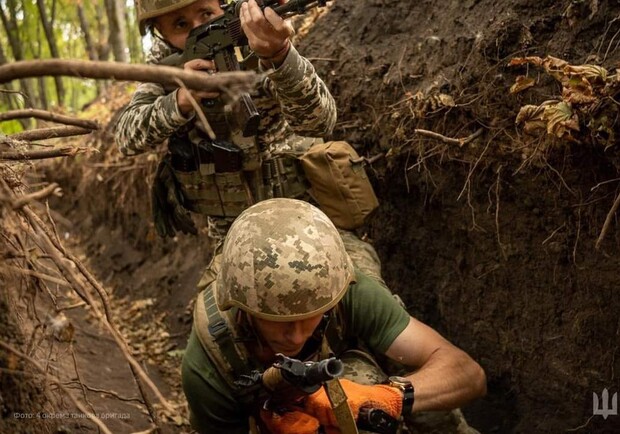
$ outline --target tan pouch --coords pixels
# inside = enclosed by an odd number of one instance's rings
[[[361,226],[368,215],[378,207],[379,203],[364,168],[364,164],[353,147],[344,141],[333,141],[325,143],[314,145],[304,154],[300,158],[304,172],[311,186],[310,194],[336,226],[343,229],[354,229]]]

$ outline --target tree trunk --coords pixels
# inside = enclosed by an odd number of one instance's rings
[[[89,59],[94,61],[99,60],[97,51],[93,42],[90,30],[90,26],[86,17],[82,4],[78,2],[77,7],[77,12],[80,24],[80,27],[84,36],[85,44]]]
[[[18,109],[11,93],[5,94],[7,93],[0,93],[0,96],[2,96],[2,99],[6,101],[6,103],[10,110]],[[7,60],[1,43],[0,45],[0,66],[7,63]],[[24,130],[29,129],[30,125],[30,119],[18,119]],[[5,83],[3,87],[7,90],[12,91],[14,90],[12,85],[9,81],[9,83]]]
[[[37,0],[37,4],[41,20],[52,58],[60,58],[59,52],[57,46],[52,27],[53,27],[53,16],[51,17],[52,21],[48,20],[45,4],[44,0]],[[63,82],[61,77],[55,77],[56,88],[58,101],[59,106],[63,106],[65,92]]]
[[[106,11],[109,25],[109,39],[115,60],[119,62],[123,62],[127,63],[129,60],[129,51],[127,45],[125,18],[125,4],[124,0],[105,0]]]
[[[0,2],[0,19],[2,22],[5,29],[14,58],[17,61],[24,60],[21,48],[21,44],[17,35],[17,29],[15,9],[10,2],[9,5],[10,16],[8,18],[3,8],[3,2]],[[35,94],[29,80],[24,79],[20,81],[20,89],[25,97],[24,105],[27,107],[34,107],[35,101],[34,96]]]
[[[96,9],[96,17],[101,17],[97,21],[97,31],[98,35],[97,50],[97,54],[98,60],[107,61],[109,58],[110,47],[108,41],[108,33],[105,26],[104,22],[101,18],[105,14],[105,10],[100,2],[98,2],[94,5]]]

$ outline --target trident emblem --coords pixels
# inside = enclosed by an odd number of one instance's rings
[[[601,394],[601,402],[599,406],[599,398],[597,394],[593,391],[593,415],[601,415],[606,420],[609,415],[618,415],[617,400],[618,396],[617,392],[613,394],[611,402],[611,409],[609,406],[609,394],[607,388],[604,388]]]

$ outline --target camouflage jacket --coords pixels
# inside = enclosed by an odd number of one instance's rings
[[[267,75],[262,82],[258,90],[258,95],[253,98],[261,117],[257,138],[259,153],[270,155],[284,151],[302,151],[313,142],[300,140],[299,136],[322,137],[330,133],[336,123],[336,108],[334,100],[323,81],[319,78],[310,62],[299,54],[292,45],[289,53],[281,66]],[[139,86],[129,104],[121,114],[116,125],[116,141],[122,153],[129,156],[155,149],[176,131],[194,122],[194,116],[186,117],[180,113],[176,100],[176,91],[166,94],[161,84],[145,83]],[[155,40],[153,48],[147,59],[147,63],[154,63],[173,52],[163,41]]]

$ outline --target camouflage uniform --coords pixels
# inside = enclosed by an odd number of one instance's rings
[[[290,51],[281,67],[266,76],[253,100],[260,114],[260,123],[256,140],[260,159],[264,165],[278,156],[300,155],[315,143],[321,143],[322,139],[318,138],[330,133],[336,121],[336,107],[332,96],[310,62],[299,54],[292,45]],[[160,84],[144,83],[138,87],[129,104],[120,116],[116,128],[116,140],[122,153],[129,156],[155,149],[177,131],[182,130],[193,140],[200,136],[193,116],[185,117],[180,113],[176,100],[176,91],[167,94]],[[340,230],[346,248],[356,265],[383,283],[380,274],[380,263],[374,248],[368,243],[361,240],[352,232]],[[234,218],[220,218],[206,215],[209,236],[220,244]],[[147,63],[156,63],[173,52],[169,45],[156,38],[153,47],[147,58]],[[213,280],[219,269],[220,260],[217,247],[211,264],[205,271],[198,286],[201,291]],[[263,198],[278,196],[276,187],[268,188]],[[305,193],[298,198],[311,200]],[[277,179],[273,184],[278,185]]]
[[[333,98],[323,82],[315,72],[314,67],[292,46],[283,64],[264,78],[256,94],[252,98],[260,114],[260,123],[256,140],[260,161],[264,163],[276,157],[302,153],[314,144],[322,142],[320,138],[331,132],[336,122],[336,107]],[[116,140],[122,153],[129,156],[155,149],[172,135],[180,131],[194,142],[205,136],[196,125],[194,116],[186,117],[180,113],[176,100],[176,91],[167,94],[160,84],[142,83],[138,88],[129,104],[120,116],[116,126]],[[210,216],[208,220],[209,236],[222,240],[233,218],[214,218]],[[155,63],[174,52],[167,44],[157,39],[147,59],[147,63]],[[276,195],[272,192],[266,192],[265,199]],[[232,141],[243,140],[239,137],[231,137]]]

